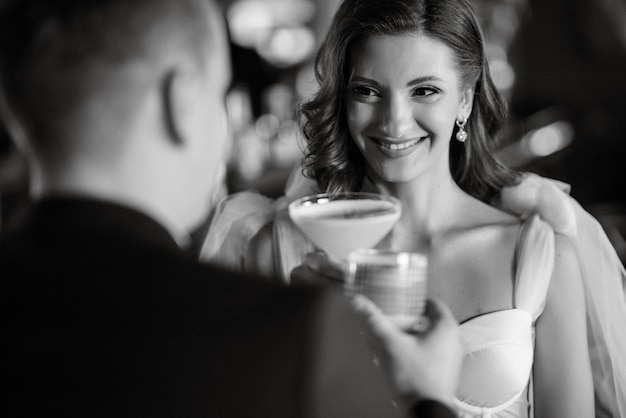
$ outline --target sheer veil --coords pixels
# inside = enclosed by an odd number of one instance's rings
[[[576,215],[576,234],[570,238],[578,255],[581,266],[586,298],[588,325],[588,337],[596,398],[596,417],[626,417],[626,272],[615,250],[598,221],[583,209],[575,200],[571,199]]]
[[[570,185],[559,181],[545,178],[528,172],[520,185],[503,189],[499,201],[493,204],[507,211],[520,214],[523,218],[537,212],[555,231],[568,237],[577,253],[584,285],[586,301],[588,339],[596,401],[596,417],[626,418],[626,272],[620,259],[599,222],[582,207],[576,200],[568,196]]]

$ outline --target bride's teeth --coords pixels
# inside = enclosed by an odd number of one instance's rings
[[[419,140],[415,140],[402,144],[387,144],[381,143],[382,146],[387,148],[391,150],[401,150],[406,149],[417,144]]]

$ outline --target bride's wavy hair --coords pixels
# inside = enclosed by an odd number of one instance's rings
[[[451,140],[450,164],[453,177],[462,189],[481,200],[488,201],[497,196],[501,188],[518,182],[519,174],[503,165],[497,158],[495,151],[497,136],[507,117],[506,104],[493,84],[484,50],[484,40],[474,12],[466,0],[344,0],[335,15],[328,33],[316,56],[314,73],[320,88],[311,98],[298,107],[303,132],[307,142],[307,151],[303,160],[303,171],[306,176],[316,180],[320,190],[329,192],[361,190],[365,176],[365,160],[350,135],[347,124],[346,107],[347,82],[349,77],[349,56],[352,46],[369,35],[392,35],[423,34],[438,40],[452,49],[456,58],[462,87],[474,87],[473,109],[467,124],[468,139],[464,144]]]

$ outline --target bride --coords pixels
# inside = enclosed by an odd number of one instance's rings
[[[399,250],[425,252],[429,255],[429,295],[445,302],[458,318],[465,351],[464,364],[455,404],[460,417],[586,417],[601,416],[626,417],[626,351],[624,291],[620,284],[625,272],[603,234],[576,203],[570,200],[559,214],[569,214],[579,234],[561,234],[537,214],[522,220],[489,204],[502,198],[501,209],[515,203],[515,197],[548,185],[535,177],[521,183],[521,176],[502,165],[495,157],[495,138],[506,117],[504,103],[491,82],[482,36],[472,9],[465,0],[343,0],[317,58],[316,73],[320,88],[314,97],[300,107],[308,149],[302,166],[320,191],[363,190],[396,196],[403,204],[402,218],[380,246]],[[313,245],[292,226],[279,202],[271,202],[267,211],[252,208],[268,206],[264,197],[247,194],[228,199],[214,220],[202,252],[204,259],[221,258],[234,267],[272,273],[277,270],[287,277]],[[502,188],[518,193],[508,199]]]

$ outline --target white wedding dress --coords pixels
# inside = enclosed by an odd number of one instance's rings
[[[455,403],[460,417],[466,418],[475,417],[532,417],[532,393],[529,389],[533,363],[534,341],[534,325],[543,310],[544,304],[554,265],[554,231],[537,216],[533,216],[522,224],[518,238],[515,257],[516,271],[513,308],[484,314],[470,319],[460,324],[460,333],[464,354],[461,378],[455,399]]]
[[[520,231],[516,253],[516,282],[513,308],[481,315],[459,325],[465,352],[462,375],[455,403],[461,417],[532,417],[532,373],[534,342],[534,322],[542,312],[554,262],[554,230],[536,216],[531,216],[524,223]],[[575,232],[569,237],[577,252],[581,267],[586,297],[588,324],[588,336],[596,399],[596,417],[626,418],[626,272],[599,223],[572,199],[564,197],[574,209],[576,225],[571,228]],[[245,270],[248,243],[260,229],[273,221],[273,238],[274,272],[266,274],[271,277],[276,272],[288,284],[290,270],[301,264],[304,255],[315,247],[288,219],[286,204],[299,195],[292,194],[277,200],[272,200],[252,192],[244,192],[229,196],[219,205],[201,252],[201,260],[217,263],[236,270]]]

